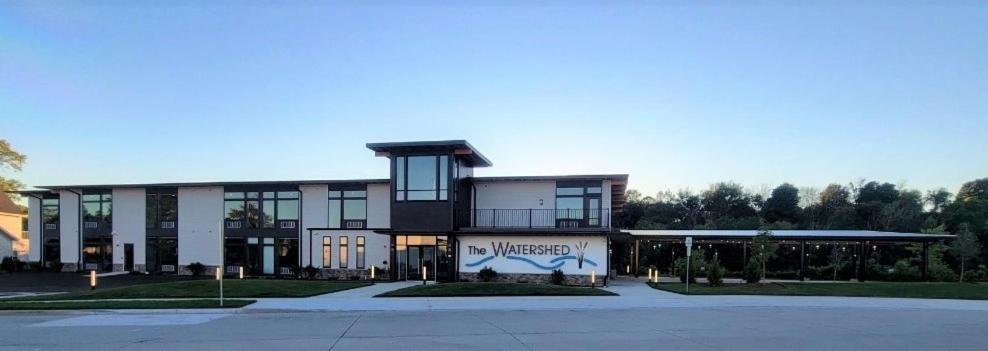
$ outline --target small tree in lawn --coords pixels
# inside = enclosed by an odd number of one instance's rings
[[[960,276],[959,281],[964,282],[965,263],[980,254],[982,248],[975,235],[971,232],[967,223],[962,223],[959,228],[957,237],[949,247],[949,251],[960,261]]]
[[[761,266],[761,279],[765,279],[766,269],[766,262],[774,255],[778,248],[778,244],[772,242],[772,232],[769,230],[762,230],[752,239],[751,250],[751,255],[749,262],[755,262]]]

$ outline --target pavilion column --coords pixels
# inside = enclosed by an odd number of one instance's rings
[[[866,270],[865,272],[866,259],[869,249],[865,243],[866,242],[859,242],[859,250],[858,265],[856,271],[859,282],[866,278]]]
[[[929,255],[929,243],[924,241],[922,248],[922,281],[928,281]]]
[[[806,244],[805,240],[800,240],[800,257],[799,280],[804,282],[805,278],[805,262],[806,254],[805,252]]]
[[[640,244],[639,240],[636,239],[634,243],[634,272],[635,278],[639,278],[639,248]]]

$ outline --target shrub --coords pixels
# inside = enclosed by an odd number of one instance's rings
[[[4,257],[0,262],[0,269],[9,273],[13,273],[19,266],[19,262],[16,257],[9,257]]]
[[[565,283],[566,279],[566,277],[562,270],[558,269],[552,271],[550,278],[551,283],[557,285],[561,285]]]
[[[191,262],[187,267],[187,268],[191,273],[192,275],[197,277],[202,275],[205,272],[206,268],[202,263],[198,262]]]
[[[477,279],[484,282],[489,282],[496,279],[498,273],[490,267],[485,266],[484,268],[480,270],[477,274]]]
[[[964,282],[974,282],[983,281],[988,279],[988,268],[984,265],[979,265],[977,269],[973,269],[964,273]]]
[[[309,280],[315,279],[319,273],[319,269],[315,267],[310,264],[305,267],[303,271],[303,278]]]
[[[39,261],[31,261],[33,262],[29,262],[29,269],[33,272],[42,272],[43,270],[43,263]]]
[[[62,271],[64,264],[58,260],[57,259],[49,262],[49,267],[52,271],[57,273]]]
[[[719,286],[723,284],[724,268],[719,264],[719,260],[716,256],[707,264],[706,276],[709,286],[714,287]]]
[[[762,269],[760,261],[756,259],[749,259],[748,263],[744,266],[743,277],[747,283],[758,283],[761,279],[762,273]]]
[[[359,274],[349,275],[349,280],[356,281],[361,279],[361,276]]]
[[[918,268],[910,264],[909,260],[903,259],[896,262],[889,273],[889,279],[893,281],[917,281],[921,279],[921,275]]]

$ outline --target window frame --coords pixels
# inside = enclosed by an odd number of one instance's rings
[[[356,252],[355,261],[356,269],[365,269],[366,264],[365,259],[366,240],[365,236],[356,236]]]
[[[448,154],[409,154],[394,157],[394,181],[395,185],[392,191],[392,196],[395,202],[449,202],[450,180],[452,176],[449,165],[454,164],[450,160],[455,158]],[[420,157],[425,158],[432,157],[434,165],[434,189],[410,189],[409,180],[409,159]],[[409,199],[410,192],[426,192],[432,191],[434,196],[430,199]]]
[[[113,215],[112,204],[112,190],[96,190],[98,191],[83,192],[80,199],[81,203],[80,217],[82,218],[84,231],[88,233],[96,232],[105,234],[104,232],[109,233],[112,229],[112,219]],[[96,204],[99,208],[96,216],[96,221],[86,221],[87,211],[86,204]],[[86,199],[92,196],[97,196],[96,200]],[[95,223],[95,227],[89,227],[89,223]]]
[[[339,269],[348,269],[348,265],[349,251],[348,253],[349,245],[349,237],[344,235],[345,236],[339,236],[338,240],[339,253],[338,251],[339,261]]]
[[[261,191],[250,190],[224,190],[224,228],[235,230],[297,230],[301,216],[301,192],[297,190],[274,190],[266,189]],[[295,218],[285,219],[279,218],[279,210],[282,205],[280,202],[295,201]],[[228,217],[228,205],[231,203],[235,204],[239,203],[242,213],[240,217],[234,220]],[[256,206],[256,216],[252,216],[250,206]],[[272,222],[267,222],[265,216],[270,214]],[[240,222],[239,226],[233,223]],[[286,226],[285,223],[293,223]]]
[[[329,189],[328,198],[328,228],[339,229],[367,229],[368,211],[369,204],[366,184],[359,186],[334,187]],[[346,216],[347,201],[359,202],[357,201],[363,201],[363,214],[362,218],[354,218],[348,219]],[[338,208],[333,208],[333,201],[338,202]],[[337,218],[340,223],[333,223]],[[352,194],[358,192],[363,194]]]
[[[322,268],[332,268],[332,236],[322,236]]]

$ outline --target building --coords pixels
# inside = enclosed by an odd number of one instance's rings
[[[595,175],[495,177],[474,177],[474,168],[491,167],[492,163],[465,140],[369,143],[367,147],[390,163],[390,174],[380,179],[83,185],[45,186],[41,190],[20,192],[29,199],[29,231],[32,242],[30,261],[61,261],[64,270],[133,271],[185,274],[194,261],[210,267],[223,266],[226,273],[271,276],[295,275],[308,265],[318,268],[323,276],[343,278],[366,277],[374,266],[376,273],[394,280],[472,280],[480,269],[491,267],[507,280],[543,281],[557,268],[579,283],[594,274],[603,280],[608,274],[612,214],[621,210],[628,175]]]
[[[27,255],[29,248],[29,240],[23,229],[23,223],[26,216],[22,211],[21,207],[17,205],[4,193],[0,193],[0,258],[5,257],[19,257]]]

